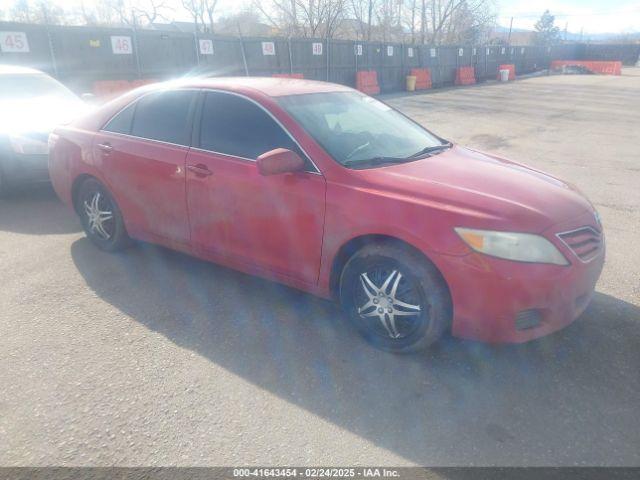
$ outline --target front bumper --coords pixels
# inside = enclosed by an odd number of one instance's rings
[[[3,179],[6,183],[10,185],[39,182],[44,182],[49,180],[48,162],[48,155],[45,154],[31,155],[18,154],[7,150],[0,150],[0,169]]]
[[[477,253],[472,253],[462,257],[441,257],[438,265],[449,285],[454,308],[452,334],[457,337],[495,343],[522,343],[557,331],[573,322],[588,306],[604,264],[605,252],[604,241],[598,254],[588,262],[582,262],[556,239],[554,243],[569,260],[570,266],[522,263],[499,259]],[[569,230],[578,226],[593,225],[593,214],[588,215],[555,227],[544,235],[551,239],[555,233]],[[534,325],[523,329],[523,323],[518,321],[519,313],[535,311],[537,320]]]

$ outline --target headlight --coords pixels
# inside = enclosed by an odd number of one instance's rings
[[[9,138],[12,148],[15,153],[30,155],[44,154],[48,154],[48,143],[22,135],[10,135]]]
[[[525,233],[489,231],[463,228],[455,228],[456,232],[469,247],[478,252],[504,259],[523,262],[546,263],[561,265],[568,265],[569,263],[559,250],[547,239],[538,235]]]

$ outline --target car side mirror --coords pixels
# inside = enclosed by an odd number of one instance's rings
[[[304,160],[295,152],[282,148],[278,148],[262,154],[257,159],[257,166],[261,175],[273,175],[298,172],[304,170],[305,164]]]

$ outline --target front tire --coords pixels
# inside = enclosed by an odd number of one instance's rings
[[[392,243],[369,244],[353,255],[345,265],[340,280],[340,301],[352,324],[367,341],[379,349],[399,353],[405,353],[425,350],[440,338],[450,325],[451,317],[451,302],[447,287],[438,270],[419,253],[401,245]]]
[[[84,181],[79,189],[75,206],[80,218],[87,237],[99,248],[105,251],[112,252],[126,248],[130,243],[121,212],[112,196],[105,187],[95,179],[91,178]]]

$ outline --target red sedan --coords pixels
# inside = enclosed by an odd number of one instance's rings
[[[455,336],[492,342],[524,342],[557,330],[571,323],[587,307],[604,262],[604,239],[597,213],[587,199],[571,185],[524,165],[449,143],[383,103],[344,86],[315,81],[257,78],[218,78],[159,84],[133,91],[72,124],[58,128],[50,138],[50,176],[59,197],[77,211],[88,237],[101,249],[112,251],[125,247],[131,238],[157,243],[246,272],[266,277],[341,303],[354,326],[376,347],[394,351],[411,351],[429,346],[448,330]]]

